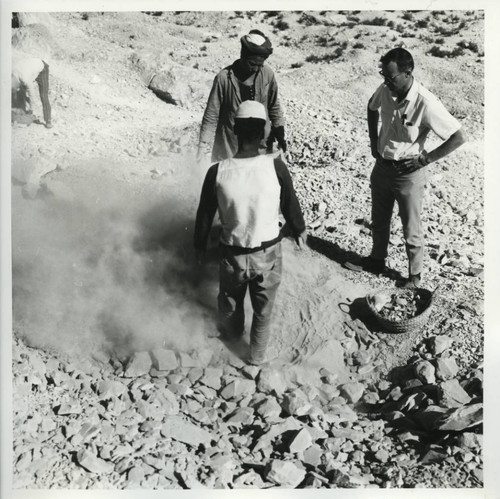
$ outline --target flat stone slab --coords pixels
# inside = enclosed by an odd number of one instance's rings
[[[126,377],[137,377],[148,374],[152,366],[151,358],[148,352],[136,352],[129,360],[123,374]]]
[[[448,357],[444,358],[440,358],[436,359],[436,375],[437,379],[444,380],[450,379],[454,377],[458,373],[459,369],[458,365],[453,357]]]
[[[431,339],[430,344],[431,352],[435,355],[439,355],[444,352],[453,345],[453,339],[446,335],[439,335],[441,336],[436,336]]]
[[[200,379],[199,382],[204,385],[215,390],[219,390],[222,384],[221,380],[223,372],[223,370],[219,368],[206,368],[203,375]]]
[[[454,407],[459,407],[468,403],[471,401],[471,397],[467,393],[461,386],[457,379],[451,379],[441,383],[439,386],[439,391],[440,403],[442,406],[451,408]]]
[[[97,392],[100,400],[105,400],[111,398],[119,397],[127,392],[127,386],[123,383],[119,381],[115,380],[101,380],[97,386]]]
[[[159,371],[168,371],[176,369],[180,365],[175,352],[171,350],[163,349],[156,349],[151,352],[152,365],[155,369]]]
[[[303,428],[297,432],[297,433],[292,439],[289,446],[289,451],[292,453],[296,453],[305,451],[313,442],[312,436],[311,435],[307,428]]]
[[[183,443],[196,447],[200,444],[208,445],[212,438],[211,434],[205,430],[177,416],[173,416],[168,418],[161,428],[161,434],[162,436],[171,438]]]
[[[226,420],[226,422],[231,425],[237,425],[241,424],[243,425],[247,425],[253,422],[254,418],[254,410],[249,407],[244,407],[236,409]]]
[[[443,417],[437,426],[438,430],[456,431],[460,431],[477,425],[483,423],[483,405],[479,403],[453,409],[447,413],[445,417]]]
[[[84,449],[78,452],[76,457],[79,464],[86,469],[91,472],[100,474],[103,473],[111,473],[114,469],[114,465],[98,457],[94,454],[88,450]]]
[[[220,396],[225,399],[239,398],[243,396],[251,395],[255,393],[256,387],[255,381],[246,379],[236,379],[225,386],[220,392]]]

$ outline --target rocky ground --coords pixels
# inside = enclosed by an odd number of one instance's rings
[[[13,336],[13,467],[15,488],[344,488],[483,487],[482,455],[484,206],[483,187],[484,55],[482,11],[411,11],[62,13],[22,16],[12,33],[15,48],[49,59],[54,128],[44,129],[19,109],[13,109],[12,148]],[[191,248],[192,226],[202,175],[194,160],[199,123],[214,74],[239,56],[239,36],[256,27],[269,34],[276,51],[268,61],[276,73],[287,120],[288,162],[309,229],[309,248],[300,253],[289,240],[284,243],[286,268],[276,308],[270,363],[259,369],[241,361],[248,343],[224,344],[215,335],[216,262],[196,269]],[[393,287],[395,275],[407,273],[400,223],[395,216],[390,251],[391,277],[350,273],[340,265],[347,259],[370,252],[370,204],[368,179],[372,163],[367,141],[365,111],[368,98],[380,82],[377,64],[381,54],[398,44],[409,48],[416,61],[416,75],[465,126],[469,142],[450,156],[430,166],[424,216],[427,248],[423,286],[436,292],[430,320],[418,332],[395,334],[384,333],[367,310],[364,296],[373,289]]]

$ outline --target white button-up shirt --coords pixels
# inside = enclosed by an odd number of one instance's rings
[[[400,103],[385,84],[381,84],[370,99],[368,107],[371,111],[381,110],[381,127],[378,140],[378,152],[383,158],[391,160],[399,160],[418,155],[422,152],[426,138],[431,130],[443,140],[446,140],[462,126],[446,109],[439,99],[414,79],[412,85],[405,98]]]

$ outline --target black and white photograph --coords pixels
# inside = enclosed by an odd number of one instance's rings
[[[405,2],[387,7],[376,2],[334,2],[319,4],[242,4],[192,7],[175,2],[79,2],[6,2],[2,6],[2,498],[71,497],[84,490],[92,497],[149,497],[213,497],[220,493],[245,497],[382,497],[417,488],[430,497],[500,497],[487,483],[488,468],[493,487],[498,487],[496,418],[498,362],[497,313],[498,270],[495,223],[498,177],[497,135],[486,126],[488,116],[499,117],[495,56],[488,53],[499,13],[487,3]]]

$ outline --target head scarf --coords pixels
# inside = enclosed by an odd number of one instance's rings
[[[261,31],[257,30],[251,30],[248,34],[241,37],[241,57],[246,57],[255,55],[267,57],[273,52],[272,45],[270,41]]]

